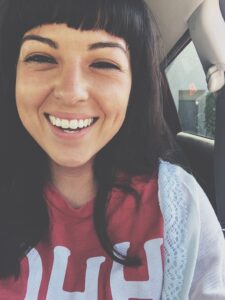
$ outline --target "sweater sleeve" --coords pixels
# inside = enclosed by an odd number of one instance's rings
[[[225,300],[225,242],[222,230],[213,209],[206,196],[195,180],[193,178],[196,193],[194,196],[199,204],[200,226],[200,236],[198,253],[194,275],[190,293],[190,299],[207,300],[207,299],[214,300]]]
[[[159,172],[159,200],[161,209],[164,219],[164,250],[165,254],[164,279],[164,284],[162,294],[162,300],[225,300],[225,242],[221,228],[213,209],[205,194],[193,176],[189,174],[182,168],[161,160]]]

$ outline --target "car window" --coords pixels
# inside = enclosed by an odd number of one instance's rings
[[[214,138],[215,134],[215,96],[208,91],[204,70],[200,61],[193,42],[190,42],[168,66],[166,67],[165,72],[168,82],[178,113],[182,129],[182,131],[210,138]]]

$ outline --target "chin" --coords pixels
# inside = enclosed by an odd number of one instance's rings
[[[68,159],[68,156],[67,158],[59,159],[51,159],[52,163],[58,165],[58,167],[67,168],[80,168],[89,165],[89,164],[92,165],[93,161],[93,159],[73,159],[75,158]]]

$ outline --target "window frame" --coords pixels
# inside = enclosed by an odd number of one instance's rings
[[[163,111],[165,119],[169,127],[174,135],[176,135],[180,132],[182,132],[181,124],[179,118],[178,114],[172,94],[169,86],[165,71],[166,69],[173,60],[179,55],[188,44],[192,41],[189,33],[188,29],[172,48],[163,60],[160,65],[160,67],[162,75],[162,87],[163,107]]]
[[[181,53],[193,40],[192,39],[189,30],[186,30],[186,31],[176,43],[169,52],[163,60],[160,65],[161,69],[166,93],[164,91],[164,98],[165,98],[163,103],[165,107],[165,119],[166,119],[169,126],[175,134],[177,134],[181,132],[187,133],[191,135],[200,137],[201,138],[205,138],[213,142],[214,144],[215,138],[208,136],[190,132],[183,131],[181,124],[181,123],[174,99],[170,89],[166,74],[166,69]],[[176,112],[175,114],[174,110],[175,108]],[[176,120],[170,120],[174,118]],[[173,103],[172,105],[170,104]]]

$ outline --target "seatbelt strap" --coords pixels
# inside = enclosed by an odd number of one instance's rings
[[[216,102],[216,123],[215,144],[215,148],[214,152],[215,154],[214,158],[215,182],[216,204],[217,208],[217,214],[218,218],[223,230],[224,235],[225,237],[225,86],[218,94]]]
[[[216,109],[216,123],[215,138],[214,161],[215,187],[216,200],[217,212],[217,216],[221,225],[225,237],[225,77],[224,73],[225,69],[225,64],[216,64],[210,68],[207,75],[208,86],[209,92],[217,92]]]

